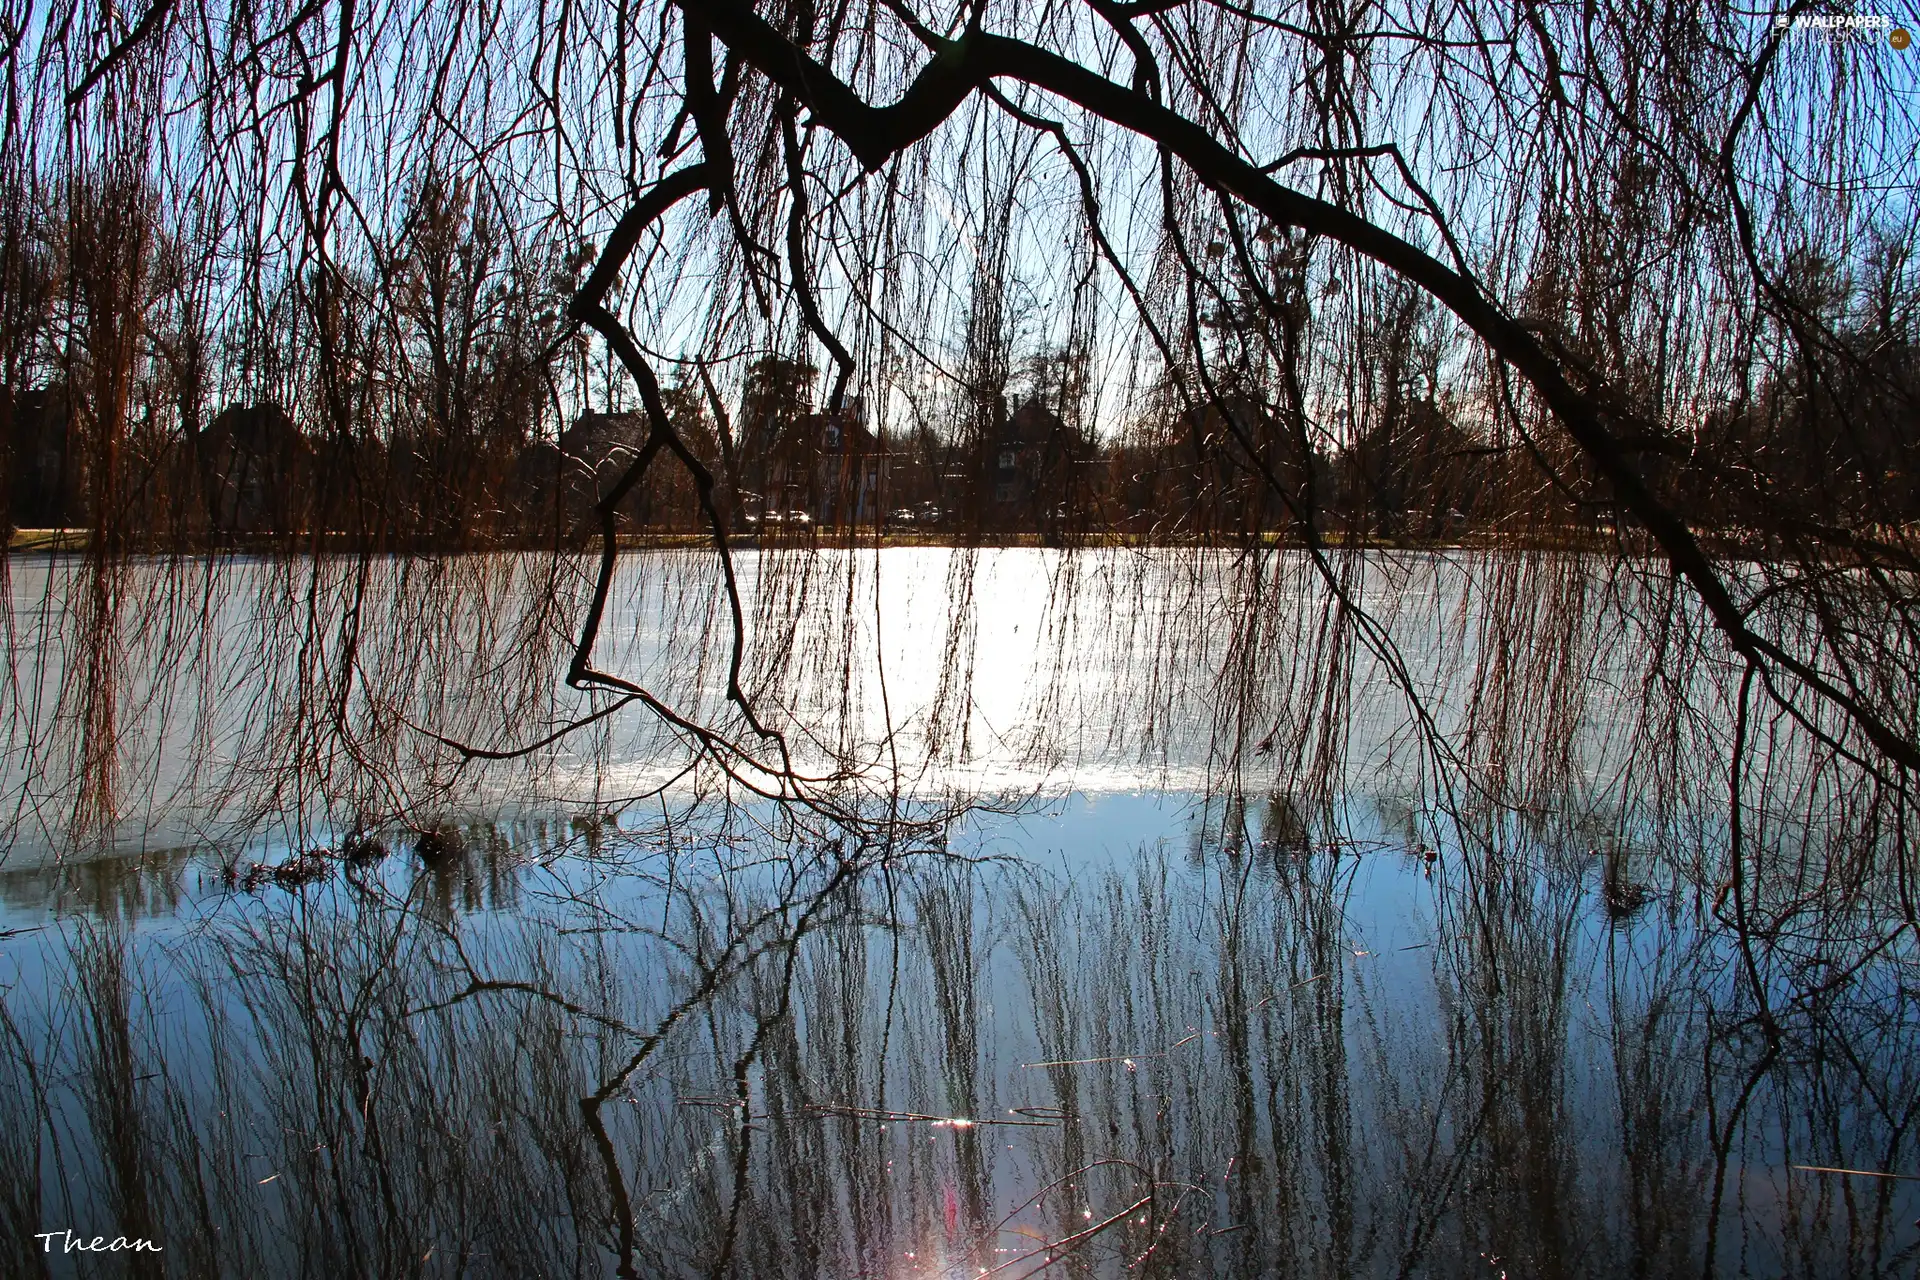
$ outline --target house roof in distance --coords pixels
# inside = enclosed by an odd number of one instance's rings
[[[816,412],[799,415],[787,424],[780,437],[779,453],[812,453],[858,455],[884,455],[890,452],[883,441],[867,427],[864,400],[854,396],[839,413]]]

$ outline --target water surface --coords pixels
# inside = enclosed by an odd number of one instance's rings
[[[434,645],[355,656],[348,695],[404,710],[353,766],[301,716],[331,660],[282,646],[260,566],[222,566],[214,630],[137,630],[118,649],[113,821],[77,844],[65,790],[98,766],[55,718],[16,712],[10,751],[15,847],[0,869],[0,1200],[9,1274],[882,1276],[1913,1275],[1920,1252],[1920,1182],[1866,1174],[1913,1174],[1920,965],[1883,876],[1809,895],[1791,870],[1860,830],[1801,804],[1820,784],[1777,766],[1749,823],[1744,930],[1723,880],[1726,817],[1713,793],[1646,783],[1631,654],[1605,642],[1606,610],[1562,659],[1598,685],[1568,717],[1576,748],[1529,803],[1490,803],[1491,776],[1536,777],[1542,737],[1515,731],[1501,766],[1449,777],[1410,731],[1405,691],[1379,657],[1350,665],[1335,768],[1309,768],[1285,683],[1318,668],[1286,645],[1314,628],[1270,627],[1260,681],[1234,686],[1233,631],[1204,581],[1175,608],[1178,563],[1155,570],[1160,599],[1131,617],[1054,609],[1063,562],[1043,552],[976,557],[935,549],[824,577],[880,596],[877,631],[847,635],[752,588],[756,628],[801,618],[753,668],[815,766],[887,762],[781,805],[686,766],[686,743],[633,715],[525,761],[459,767],[419,738],[423,721],[509,735],[570,712],[529,629],[478,605]],[[1493,565],[1458,559],[1406,566],[1368,588],[1433,714],[1460,726],[1490,664],[1456,624]],[[706,605],[676,614],[670,574],[635,565],[611,653],[718,716]],[[16,630],[39,601],[40,706],[62,706],[85,633],[56,609],[58,565],[14,576]],[[35,1232],[148,1238],[162,1253],[47,1256]],[[461,584],[453,599],[515,601],[525,565]],[[934,608],[960,573],[993,603],[967,617]],[[426,566],[388,565],[391,621]],[[534,694],[498,686],[518,653],[545,675]],[[1210,680],[1150,661],[1170,648],[1214,663]],[[1696,672],[1703,709],[1720,677]]]

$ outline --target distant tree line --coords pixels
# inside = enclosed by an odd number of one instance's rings
[[[594,252],[518,241],[475,185],[428,173],[412,186],[398,232],[367,278],[325,290],[295,280],[238,326],[208,306],[209,282],[192,266],[189,236],[145,183],[88,171],[24,188],[15,170],[4,217],[5,327],[0,339],[5,519],[11,529],[83,528],[135,547],[220,546],[271,540],[441,548],[563,544],[580,537],[650,435],[647,414],[610,391],[594,406],[591,345],[561,322]],[[772,352],[745,361],[736,379],[691,362],[662,393],[674,427],[717,478],[721,513],[736,533],[914,533],[960,539],[1113,537],[1169,542],[1298,539],[1306,527],[1351,543],[1559,542],[1614,531],[1605,479],[1577,449],[1503,428],[1498,408],[1447,368],[1453,350],[1431,298],[1408,287],[1389,292],[1359,344],[1354,393],[1306,422],[1273,355],[1276,318],[1307,313],[1301,243],[1267,237],[1242,264],[1236,290],[1196,327],[1189,368],[1165,367],[1122,418],[1095,429],[1090,347],[1043,344],[998,377],[895,421],[855,424],[879,482],[867,506],[838,504],[820,458],[843,450],[813,362]],[[1857,280],[1815,255],[1797,259],[1787,284],[1795,306],[1832,336],[1838,360],[1785,366],[1686,420],[1644,418],[1618,437],[1661,498],[1704,535],[1740,543],[1795,536],[1794,511],[1823,512],[1828,523],[1903,529],[1920,520],[1920,423],[1910,248],[1886,241]],[[698,533],[707,523],[690,476],[659,468],[621,497],[617,526],[625,533]],[[314,336],[317,356],[343,374],[301,387],[279,326]],[[1543,318],[1539,328],[1572,368],[1594,368],[1607,354]],[[553,365],[571,361],[579,395],[557,395]],[[1541,317],[1565,302],[1538,298]]]

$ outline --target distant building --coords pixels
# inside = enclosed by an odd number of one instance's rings
[[[1487,484],[1486,445],[1452,421],[1440,406],[1426,399],[1406,402],[1356,438],[1337,462],[1344,510],[1359,532],[1372,537],[1430,539],[1452,537],[1467,528],[1476,514],[1476,497]]]
[[[644,446],[649,432],[648,417],[640,411],[585,412],[558,438],[564,482],[589,505],[599,501],[620,481]]]
[[[14,527],[61,527],[85,520],[85,474],[68,396],[62,387],[17,390],[0,386],[0,435],[7,453],[9,517]]]
[[[1178,492],[1173,498],[1197,525],[1246,531],[1285,529],[1303,512],[1310,483],[1324,480],[1328,462],[1309,446],[1303,448],[1296,429],[1244,394],[1230,391],[1183,411],[1173,422],[1166,444],[1166,471]],[[1318,491],[1315,505],[1324,505],[1328,495]]]
[[[805,511],[818,526],[846,526],[878,523],[885,510],[885,496],[890,485],[892,457],[884,443],[867,427],[863,400],[852,398],[840,413],[806,413],[790,421],[778,435],[768,462],[764,494],[764,509],[776,512]]]
[[[312,461],[311,446],[285,410],[269,402],[251,405],[231,405],[221,411],[206,430],[193,437],[194,457],[200,473],[210,531],[217,533],[290,533],[305,525],[299,507]]]
[[[1054,530],[1086,504],[1091,486],[1094,451],[1081,436],[1038,400],[1028,400],[1004,418],[985,446],[983,515],[988,528]]]
[[[516,474],[540,478],[540,524],[556,516],[566,528],[585,517],[624,481],[645,450],[652,431],[651,420],[645,411],[585,412],[559,438],[557,446],[532,443],[522,449]],[[646,472],[635,480],[621,500],[616,514],[627,532],[701,529],[705,524],[694,480],[682,462],[664,447],[655,453]],[[675,423],[682,444],[711,469],[714,444],[697,422]],[[558,503],[553,496],[556,481]]]

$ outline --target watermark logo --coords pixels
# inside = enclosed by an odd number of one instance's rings
[[[97,1236],[90,1239],[75,1236],[71,1229],[35,1234],[43,1243],[43,1252],[54,1253],[56,1237],[62,1240],[61,1253],[86,1252],[163,1252],[163,1247],[143,1238],[130,1239],[123,1236],[110,1238]]]
[[[1824,38],[1833,42],[1876,42],[1883,38],[1896,50],[1905,50],[1911,44],[1911,35],[1907,29],[1896,25],[1892,17],[1884,14],[1803,14],[1790,17],[1782,14],[1775,19],[1774,25],[1777,29],[1799,35]]]

